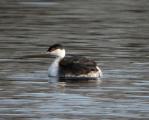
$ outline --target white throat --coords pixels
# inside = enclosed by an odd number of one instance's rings
[[[63,58],[65,57],[65,49],[57,49],[51,52],[50,53],[50,54],[58,57]]]
[[[57,57],[54,61],[50,66],[48,69],[48,76],[51,77],[58,77],[59,65],[59,63],[61,59],[60,57]]]
[[[59,49],[55,50],[49,53],[52,55],[53,55],[57,56],[53,63],[51,64],[48,70],[48,76],[51,77],[58,77],[59,67],[59,63],[61,59],[65,57],[65,49]]]

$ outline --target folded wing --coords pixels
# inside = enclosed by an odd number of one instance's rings
[[[73,75],[87,74],[91,72],[97,72],[98,70],[96,66],[98,65],[92,60],[84,57],[72,56],[70,57],[66,57],[60,61],[59,66],[60,64],[60,72],[63,74],[75,74]]]

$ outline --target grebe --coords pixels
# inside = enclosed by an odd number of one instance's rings
[[[65,51],[64,47],[60,44],[55,44],[50,47],[49,46],[48,52],[51,56],[52,55],[56,56],[56,58],[52,64],[50,66],[48,70],[48,76],[50,77],[67,78],[71,79],[72,78],[81,79],[79,78],[92,79],[97,79],[102,76],[102,73],[100,69],[94,61],[86,58],[85,57],[75,56],[71,56],[65,57]]]

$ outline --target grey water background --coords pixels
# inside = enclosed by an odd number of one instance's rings
[[[0,3],[0,120],[83,120],[144,120],[149,118],[149,35],[149,0],[1,0]],[[67,53],[77,54],[95,59],[100,66],[104,75],[100,83],[94,82],[96,83],[72,83],[50,82],[47,73],[48,66],[52,62],[53,58],[39,58],[17,59],[22,56],[44,53],[52,43],[61,43],[66,47]]]

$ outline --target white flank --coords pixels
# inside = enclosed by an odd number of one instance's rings
[[[103,75],[102,71],[101,70],[97,65],[96,67],[98,70],[99,77],[102,77]]]

